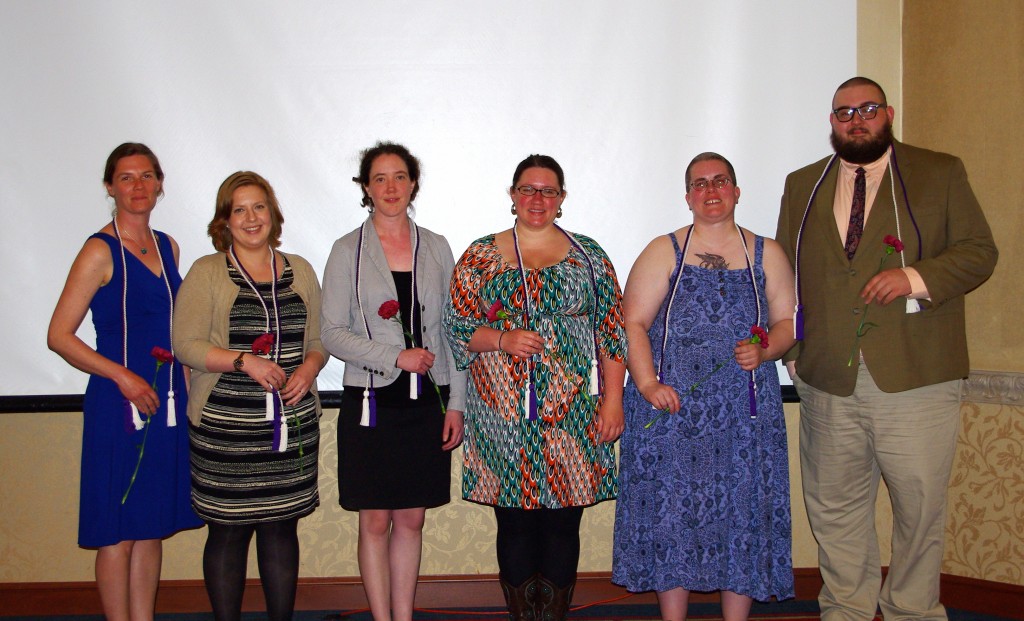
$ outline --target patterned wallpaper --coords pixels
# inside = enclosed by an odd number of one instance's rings
[[[973,373],[966,387],[966,401],[962,407],[962,421],[957,454],[950,486],[945,556],[943,571],[955,575],[1024,586],[1024,374],[981,373]]]

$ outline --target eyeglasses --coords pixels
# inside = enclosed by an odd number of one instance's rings
[[[707,179],[703,178],[697,179],[690,183],[688,187],[693,191],[702,192],[706,191],[709,187],[713,186],[717,189],[723,189],[732,183],[731,179],[725,176],[717,176],[712,179]]]
[[[526,185],[515,188],[517,192],[524,196],[533,196],[539,192],[544,198],[554,198],[561,195],[561,191],[555,188],[551,187],[538,188]]]
[[[832,112],[836,117],[838,121],[843,123],[851,121],[855,112],[859,115],[861,119],[865,121],[874,119],[877,115],[879,109],[885,106],[882,104],[868,104],[858,107],[843,107],[834,109]]]

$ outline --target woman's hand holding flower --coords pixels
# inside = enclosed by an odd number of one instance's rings
[[[115,381],[122,395],[138,408],[139,412],[149,416],[155,414],[160,405],[159,397],[149,382],[127,368],[123,368],[123,372]]]
[[[751,343],[750,339],[746,339],[737,342],[737,346],[734,350],[734,354],[737,362],[740,368],[745,371],[751,371],[757,368],[765,359],[766,350],[758,344]]]
[[[769,337],[768,332],[759,326],[751,326],[751,337],[737,342],[737,347],[733,350],[738,364],[743,371],[753,371],[768,357]]]
[[[417,347],[403,350],[399,355],[396,361],[396,366],[401,369],[410,373],[426,374],[432,368],[435,359],[435,355],[427,349]]]
[[[283,369],[277,364],[272,361],[256,355],[247,355],[244,359],[244,365],[242,370],[252,379],[269,392],[273,389],[280,389],[285,386],[287,377]]]
[[[281,397],[284,401],[285,405],[290,406],[296,405],[307,393],[318,375],[319,367],[317,363],[310,361],[306,361],[293,371],[292,375],[287,380],[280,392]]]
[[[673,414],[677,413],[681,407],[679,396],[675,389],[670,386],[661,383],[655,380],[653,380],[637,386],[643,397],[657,410],[667,411]]]
[[[542,336],[538,332],[518,328],[507,331],[501,336],[500,349],[505,352],[513,356],[524,358],[540,353],[544,350],[545,342]]]

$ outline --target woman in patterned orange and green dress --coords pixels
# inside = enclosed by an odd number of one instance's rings
[[[626,348],[620,289],[610,260],[595,240],[563,230],[555,222],[566,196],[562,167],[550,156],[531,155],[518,165],[509,191],[515,223],[511,229],[476,240],[464,253],[453,272],[451,298],[445,309],[444,322],[457,365],[470,371],[465,427],[463,495],[468,500],[494,507],[498,527],[496,544],[501,583],[512,619],[565,619],[574,586],[579,555],[579,527],[583,508],[617,496],[617,477],[613,445],[624,429],[622,401]]]

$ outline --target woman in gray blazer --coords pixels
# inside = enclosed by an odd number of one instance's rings
[[[449,503],[450,451],[462,443],[466,385],[465,373],[457,371],[439,320],[455,261],[446,238],[417,226],[407,213],[419,189],[420,163],[402,144],[380,143],[362,153],[359,176],[352,178],[363,189],[363,205],[371,212],[364,224],[335,242],[323,275],[322,340],[328,352],[345,362],[343,398],[339,418],[339,486],[341,507],[359,512],[359,567],[374,619],[411,620],[420,556],[425,509]]]

